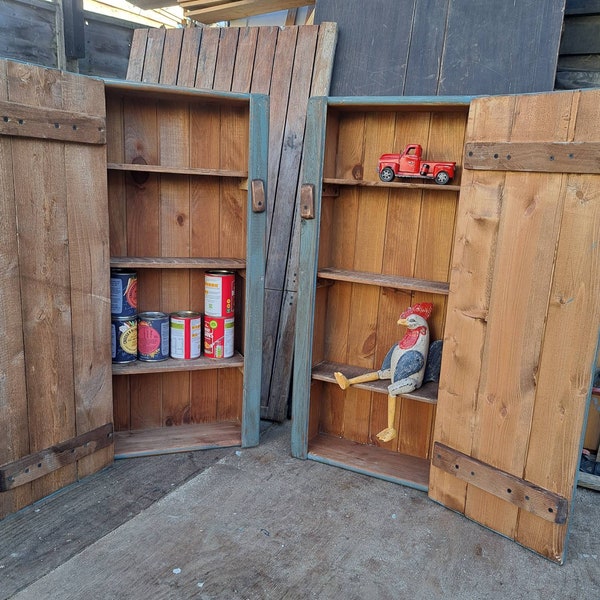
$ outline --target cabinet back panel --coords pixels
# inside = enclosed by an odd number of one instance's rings
[[[432,183],[433,190],[395,187],[340,185],[322,195],[318,267],[415,278],[439,282],[449,282],[458,194],[455,190],[445,190]],[[435,310],[429,320],[431,341],[443,338],[447,299],[445,295],[396,289],[384,286],[321,280],[325,284],[317,290],[313,339],[313,360],[346,364],[374,371],[379,370],[386,354],[406,331],[395,323],[404,309],[418,302],[432,302]],[[385,108],[378,110],[330,106],[328,110],[324,162],[324,177],[345,180],[378,182],[377,161],[383,152],[400,152],[408,142],[422,144],[424,158],[461,162],[468,109],[436,110]],[[398,397],[395,416],[398,435],[392,442],[381,443],[375,435],[387,426],[387,395],[351,388],[343,392],[334,384],[313,384],[309,432],[314,435],[314,422],[318,421],[318,431],[362,443],[373,444],[411,456],[429,458],[436,405]],[[460,163],[457,174],[453,184],[460,183]]]
[[[111,255],[118,256],[161,257],[201,257],[246,258],[247,224],[247,191],[243,189],[239,178],[199,175],[110,171],[108,181]],[[249,111],[247,103],[222,103],[161,97],[145,98],[135,93],[108,90],[108,162],[146,164],[163,168],[193,168],[247,171],[249,149]],[[119,384],[115,388],[115,425],[117,430],[137,429],[225,420],[241,421],[243,376],[236,368],[222,371],[201,371],[119,376]],[[138,269],[138,310],[170,312],[185,310],[204,312],[204,269]],[[236,279],[235,351],[244,352],[245,279],[239,274]]]

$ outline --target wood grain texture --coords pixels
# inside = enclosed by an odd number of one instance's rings
[[[289,396],[292,344],[295,320],[298,252],[298,226],[295,222],[299,175],[302,163],[306,106],[309,95],[324,95],[328,93],[337,34],[335,24],[321,26],[237,28],[205,28],[191,32],[187,29],[182,37],[177,85],[192,85],[196,88],[270,94],[270,106],[268,175],[265,179],[268,238],[266,288],[273,291],[268,297],[278,298],[278,304],[266,308],[279,318],[268,320],[264,334],[267,341],[263,351],[261,416],[278,420],[285,418]],[[177,47],[177,42],[171,42],[172,33],[168,30],[164,35],[135,33],[132,48],[132,62],[127,78],[137,81],[159,81],[165,61],[171,60],[171,49]],[[223,165],[210,165],[208,157],[216,147],[223,153],[236,146],[222,142],[221,132],[211,139],[203,129],[194,129],[194,140],[207,149],[207,159],[202,164],[212,168],[227,168]]]
[[[340,39],[335,59],[331,91],[331,96],[382,96],[519,93],[553,90],[563,20],[564,0],[543,5],[533,0],[493,7],[475,0],[413,0],[401,2],[394,0],[379,0],[372,10],[366,11],[361,3],[342,0],[319,0],[315,10],[315,24],[334,21],[338,24]]]
[[[591,229],[597,228],[597,204],[589,186],[597,176],[494,171],[464,171],[468,180],[461,198],[461,214],[457,228],[457,244],[450,287],[447,335],[450,350],[443,366],[435,438],[454,449],[571,500],[573,492],[592,371],[596,362],[599,320],[594,300],[599,268]],[[598,118],[595,94],[570,93],[476,100],[467,139],[472,141],[563,143],[594,140],[594,128],[580,126]],[[469,485],[449,481],[433,468],[429,495],[558,562],[564,561],[567,524],[550,523]],[[564,378],[566,366],[579,375]],[[562,115],[560,119],[547,119],[548,114]]]
[[[258,444],[260,385],[245,387],[243,371],[261,374],[260,355],[250,356],[262,334],[265,214],[251,209],[255,186],[240,181],[240,177],[265,184],[267,180],[268,101],[265,96],[231,95],[226,88],[218,95],[188,90],[182,91],[145,84],[143,97],[138,87],[119,84],[107,86],[108,104],[116,113],[109,117],[109,157],[112,174],[108,182],[117,189],[110,191],[112,248],[125,253],[112,258],[111,265],[138,268],[138,311],[157,310],[168,313],[183,310],[204,311],[204,273],[211,268],[235,269],[240,275],[236,277],[235,358],[219,361],[207,359],[116,365],[113,373],[125,376],[127,384],[119,384],[115,408],[118,432],[177,427],[198,423],[230,421],[243,424],[242,440],[245,445]],[[182,35],[175,40],[165,37],[161,64],[156,58],[149,67],[170,85],[179,80],[173,69],[184,46],[199,48],[200,38]],[[190,81],[198,73],[188,60],[183,77]],[[114,173],[123,170],[132,172],[117,178]],[[251,330],[252,340],[246,341],[246,331]],[[115,204],[126,201],[125,210]]]
[[[21,346],[20,354],[7,348],[9,362],[20,358],[26,385],[13,400],[10,430],[14,425],[22,429],[18,439],[6,439],[17,452],[29,454],[68,440],[111,421],[111,382],[107,348],[103,344],[108,328],[108,227],[105,177],[94,169],[103,163],[105,154],[102,146],[63,140],[48,140],[43,132],[38,139],[2,136],[3,170],[2,186],[7,186],[6,201],[13,205],[2,205],[7,227],[14,228],[12,235],[6,230],[6,243],[19,238],[19,244],[7,248],[6,276],[20,289],[20,296],[6,297],[18,310],[22,320],[12,317],[12,322],[20,326],[21,333],[10,332]],[[37,123],[61,113],[66,128],[69,114],[77,127],[88,119],[104,128],[105,111],[102,82],[18,63],[2,62],[1,97],[13,105],[23,105]],[[112,448],[108,448],[37,479],[16,494],[2,501],[4,510],[12,511],[112,462]],[[19,362],[12,364],[13,374],[8,382],[12,393],[17,393]],[[20,410],[27,410],[26,421],[20,421]],[[3,286],[2,295],[12,292]],[[82,196],[89,200],[82,205]]]
[[[308,138],[316,162],[323,161],[321,166],[311,165],[304,183],[313,185],[313,177],[334,178],[337,183],[335,193],[323,193],[322,185],[315,184],[315,218],[302,220],[301,256],[318,250],[316,273],[308,271],[309,264],[300,263],[300,304],[315,305],[315,313],[307,315],[314,325],[297,322],[296,359],[299,365],[294,377],[294,401],[306,406],[293,415],[299,419],[306,415],[306,430],[297,425],[292,434],[306,437],[292,440],[293,452],[305,457],[317,431],[375,448],[401,455],[428,459],[431,451],[435,406],[434,385],[396,400],[395,425],[399,435],[391,442],[381,443],[375,436],[388,425],[387,381],[359,384],[342,392],[332,376],[335,369],[347,375],[377,371],[388,351],[404,333],[393,326],[401,312],[414,302],[434,302],[435,310],[430,323],[433,340],[443,335],[457,196],[454,190],[428,195],[427,189],[369,185],[377,179],[376,161],[384,150],[404,146],[409,139],[422,141],[428,156],[455,156],[459,166],[469,103],[444,104],[443,98],[436,106],[388,101],[380,104],[374,99],[363,98],[353,106],[344,99],[314,99],[310,104]],[[305,373],[302,357],[310,361],[310,341],[303,338],[309,331],[312,335],[313,365],[309,378],[323,382],[317,386],[300,380]],[[315,276],[320,300],[316,305],[309,289],[315,285]]]

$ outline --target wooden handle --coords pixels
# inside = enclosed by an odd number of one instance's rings
[[[304,219],[314,219],[314,185],[310,184],[303,184],[301,187],[301,217]]]
[[[252,180],[251,184],[252,204],[252,208],[253,212],[257,213],[261,213],[265,211],[266,207],[265,193],[264,188],[264,182],[261,180]]]

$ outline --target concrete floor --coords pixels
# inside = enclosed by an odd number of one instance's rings
[[[266,427],[258,448],[235,448],[176,456],[122,461],[61,493],[0,522],[0,597],[18,600],[207,599],[415,599],[466,599],[589,600],[600,598],[600,492],[577,489],[566,563],[561,567],[429,500],[425,493],[315,462],[292,459],[289,450],[290,423]],[[114,474],[125,468],[139,477],[143,464],[158,465],[161,460],[163,487],[151,493],[144,508],[127,510],[121,524],[108,531],[94,531],[94,521],[82,528],[78,523],[93,513],[99,521],[128,501],[122,493],[110,495]],[[176,470],[200,453],[195,474],[180,485],[169,482]],[[55,551],[44,552],[41,569],[35,548],[53,542]],[[83,494],[76,511],[67,505],[74,494]]]

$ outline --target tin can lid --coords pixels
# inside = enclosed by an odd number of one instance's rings
[[[138,314],[138,319],[163,319],[168,317],[167,313],[161,312],[154,312],[148,311],[150,312],[143,312]]]
[[[224,269],[217,269],[213,270],[207,270],[206,273],[208,275],[234,275],[236,274],[232,271]]]
[[[110,270],[111,272],[111,276],[112,274],[119,275],[130,275],[136,276],[137,272],[133,270],[129,269],[121,268],[111,268]]]
[[[188,318],[201,317],[202,313],[194,311],[178,311],[170,313],[170,316],[175,317],[184,318]]]

